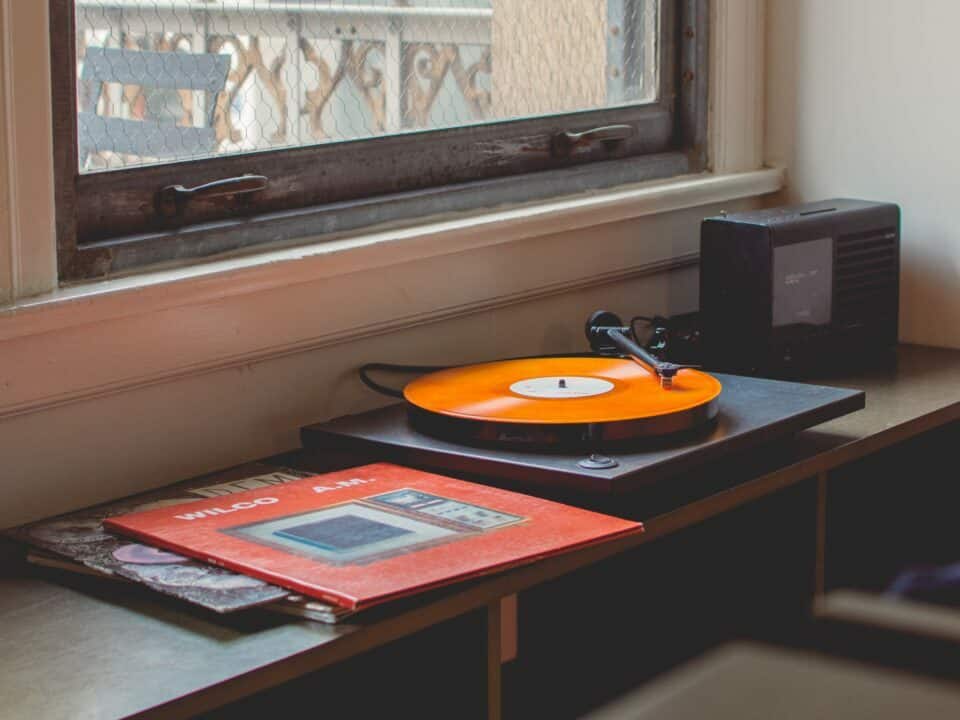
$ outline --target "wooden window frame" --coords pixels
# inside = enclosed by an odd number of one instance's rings
[[[405,132],[376,138],[249,153],[80,175],[77,162],[76,59],[73,0],[49,0],[52,67],[64,69],[52,76],[57,253],[60,283],[78,282],[264,247],[302,243],[384,223],[410,223],[438,213],[463,212],[702,171],[707,167],[708,0],[662,0],[658,102],[482,124],[450,129]],[[154,197],[161,187],[178,184],[194,185],[249,173],[268,176],[271,184],[252,201],[233,201],[232,206],[205,205],[187,208],[173,223],[156,213]],[[623,123],[634,125],[635,133],[612,149],[604,142],[576,149],[564,158],[551,152],[557,132]]]

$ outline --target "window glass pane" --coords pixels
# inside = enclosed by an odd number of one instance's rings
[[[659,0],[189,0],[76,0],[78,83],[78,147],[82,172],[380,136],[415,130],[449,128],[487,122],[656,101]]]

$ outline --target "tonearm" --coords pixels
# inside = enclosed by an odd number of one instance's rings
[[[612,355],[623,355],[633,360],[658,376],[662,388],[668,390],[672,388],[674,377],[680,369],[693,369],[699,366],[693,365],[679,364],[663,361],[650,353],[637,343],[629,326],[624,326],[619,316],[609,311],[596,311],[588,319],[586,325],[586,336],[591,347],[596,353]]]

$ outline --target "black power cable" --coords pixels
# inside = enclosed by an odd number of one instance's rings
[[[368,375],[372,371],[407,373],[425,373],[448,369],[453,366],[408,365],[385,363],[368,363],[361,366],[358,370],[360,380],[369,388],[381,394],[392,397],[403,398],[403,391],[380,384]]]
[[[374,362],[362,365],[358,369],[359,378],[364,385],[376,392],[389,397],[400,398],[404,397],[402,390],[384,385],[370,378],[370,372],[384,372],[418,374],[440,371],[457,367],[457,365],[410,365]],[[504,360],[532,359],[547,357],[597,357],[596,353],[585,352],[552,354],[544,356],[538,355],[509,358]]]

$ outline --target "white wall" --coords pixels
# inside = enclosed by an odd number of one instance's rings
[[[898,202],[902,209],[903,258],[902,262],[901,341],[960,347],[960,103],[957,75],[957,29],[960,25],[960,1],[941,0],[770,0],[767,18],[767,124],[766,161],[788,168],[786,201],[811,200],[839,196]]]

